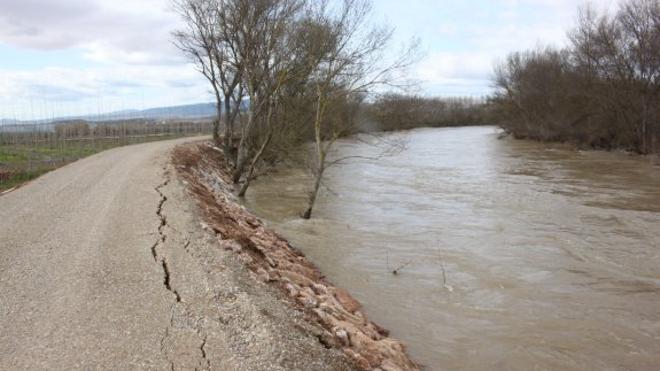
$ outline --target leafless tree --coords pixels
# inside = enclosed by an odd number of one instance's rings
[[[243,87],[241,83],[241,68],[236,57],[235,52],[223,21],[228,18],[226,2],[222,0],[173,0],[173,6],[185,23],[185,28],[173,33],[175,45],[193,61],[202,75],[210,82],[216,99],[217,113],[217,118],[214,123],[213,140],[219,145],[221,140],[219,127],[222,115],[224,111],[224,136],[222,141],[226,158],[230,158],[233,149],[234,125],[241,106],[243,95]]]
[[[575,141],[580,144],[602,148],[625,148],[641,153],[657,152],[660,135],[659,111],[660,106],[660,0],[628,0],[621,3],[615,15],[601,14],[589,7],[581,9],[577,27],[569,33],[572,46],[563,50],[546,49],[513,54],[496,69],[495,85],[498,89],[492,101],[494,109],[503,127],[517,136],[543,140]]]
[[[314,183],[310,191],[308,205],[302,216],[306,219],[310,218],[321,186],[324,174],[328,167],[328,154],[337,139],[347,134],[354,126],[354,117],[346,116],[344,110],[354,104],[358,104],[377,86],[392,86],[403,83],[400,73],[413,62],[416,56],[416,42],[389,63],[384,63],[393,32],[392,28],[372,25],[369,17],[372,10],[372,3],[367,0],[343,0],[339,10],[329,11],[323,4],[318,10],[326,32],[318,34],[327,42],[320,42],[322,55],[312,80],[313,92],[316,96],[314,126],[314,141],[315,147],[312,168]]]
[[[244,196],[253,179],[263,170],[283,156],[283,149],[311,139],[315,142],[313,173],[316,179],[306,216],[310,216],[327,163],[326,158],[331,146],[340,136],[349,134],[358,106],[374,87],[397,84],[397,75],[412,59],[412,48],[388,64],[383,62],[392,33],[390,28],[372,26],[369,21],[371,3],[366,0],[344,0],[337,7],[326,1],[292,0],[176,0],[177,9],[186,23],[186,29],[175,34],[177,45],[195,61],[200,71],[212,85],[218,104],[218,115],[222,110],[221,101],[225,102],[226,123],[225,154],[233,166],[233,182],[240,185],[238,195]],[[243,91],[248,101],[246,114],[238,119],[241,123],[240,136],[235,150],[232,140],[232,122],[241,114],[240,107]],[[227,105],[231,98],[236,103],[233,108]],[[216,142],[220,139],[216,129]]]
[[[367,116],[373,124],[373,130],[386,131],[404,130],[421,127],[438,127],[492,124],[489,120],[488,109],[485,98],[462,97],[458,98],[449,98],[427,97],[415,95],[387,93],[381,96],[366,106]]]
[[[239,196],[243,196],[247,190],[253,177],[255,169],[272,140],[276,128],[274,116],[280,103],[279,93],[283,86],[292,79],[296,71],[295,55],[290,48],[293,37],[293,25],[303,9],[304,3],[300,0],[258,0],[252,1],[238,0],[233,2],[230,12],[235,15],[233,23],[227,22],[241,66],[247,95],[250,99],[246,123],[243,127],[239,144],[233,182],[238,183],[243,177],[243,183],[239,191]]]

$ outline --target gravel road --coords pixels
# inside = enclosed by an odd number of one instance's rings
[[[322,347],[301,316],[285,304],[275,291],[260,283],[228,252],[219,249],[211,234],[202,228],[194,205],[168,161],[171,148],[192,139],[180,139],[117,148],[84,159],[47,174],[27,185],[0,197],[0,370],[52,370],[131,369],[178,370],[207,369],[230,370],[348,370],[353,368],[340,352]]]

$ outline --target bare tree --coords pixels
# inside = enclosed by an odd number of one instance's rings
[[[199,71],[211,84],[216,101],[217,117],[214,123],[213,138],[218,145],[221,141],[219,126],[224,111],[224,136],[222,141],[226,158],[231,158],[234,124],[239,113],[243,95],[243,91],[241,83],[241,69],[222,21],[228,18],[225,0],[173,0],[173,6],[183,20],[185,25],[184,29],[173,33],[175,45],[195,63]]]
[[[641,153],[650,153],[650,135],[658,125],[656,114],[660,100],[660,0],[632,0],[622,4],[617,15],[616,20],[621,30],[623,51],[621,52],[626,63],[625,67],[632,82],[630,88],[630,94],[637,98],[638,115],[636,115],[637,128],[636,132]]]
[[[292,25],[303,8],[304,3],[300,0],[258,0],[252,1],[238,0],[233,2],[230,12],[235,15],[233,22],[227,22],[241,67],[249,103],[247,121],[243,128],[237,154],[236,167],[233,178],[236,184],[243,178],[243,183],[239,191],[239,196],[243,196],[247,190],[253,177],[255,169],[271,141],[275,130],[273,116],[279,102],[278,95],[280,90],[292,76],[295,64],[292,62],[289,44],[292,37]]]
[[[372,120],[374,129],[381,131],[403,130],[421,127],[439,127],[480,125],[492,123],[488,121],[488,107],[484,98],[463,97],[455,98],[426,97],[415,95],[389,93],[378,97],[375,101],[365,106],[368,118]]]
[[[314,140],[315,148],[312,164],[312,173],[315,181],[309,194],[308,205],[302,217],[306,219],[310,218],[321,186],[324,174],[328,167],[328,154],[337,139],[349,133],[354,124],[354,117],[339,114],[339,120],[336,113],[346,109],[352,103],[359,104],[372,89],[378,86],[394,85],[401,82],[399,73],[412,63],[416,55],[414,43],[397,58],[389,63],[382,63],[387,59],[385,55],[391,39],[393,28],[372,26],[369,19],[372,8],[371,2],[366,0],[342,0],[340,11],[328,12],[327,7],[322,5],[318,11],[321,15],[318,19],[323,19],[326,31],[318,36],[326,38],[327,42],[320,42],[322,55],[312,80],[312,88],[316,96],[314,125]],[[335,115],[329,114],[334,111]]]
[[[345,0],[335,9],[326,1],[286,0],[175,0],[176,6],[188,28],[175,34],[177,45],[195,61],[200,71],[213,86],[220,117],[224,100],[225,124],[224,146],[226,158],[231,160],[234,184],[241,184],[237,195],[244,196],[252,180],[263,170],[283,156],[282,149],[298,144],[307,139],[316,143],[313,171],[316,181],[305,216],[309,217],[327,166],[327,154],[337,138],[350,133],[358,107],[374,86],[395,84],[396,73],[408,64],[412,55],[409,50],[389,64],[383,62],[392,33],[391,28],[371,26],[368,19],[372,4],[366,0]],[[239,115],[243,93],[248,100],[246,116],[240,118],[241,126],[237,149],[233,144],[233,123]],[[214,136],[219,143],[219,134],[216,128]]]
[[[614,15],[602,14],[588,7],[581,10],[577,27],[569,35],[572,47],[561,50],[546,49],[513,54],[496,69],[495,84],[498,89],[492,100],[492,105],[503,127],[517,136],[543,140],[574,141],[582,145],[607,149],[622,148],[645,154],[657,151],[660,132],[658,118],[660,111],[660,12],[660,0],[628,0],[622,3]]]

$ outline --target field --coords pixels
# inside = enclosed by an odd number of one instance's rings
[[[21,131],[7,132],[0,132],[0,193],[18,186],[43,174],[77,160],[108,149],[120,146],[151,141],[171,139],[186,136],[201,135],[210,133],[210,122],[200,122],[172,123],[162,124],[139,122],[135,122],[107,125],[97,125],[93,128],[81,123],[61,125],[51,128],[37,127],[20,127]]]

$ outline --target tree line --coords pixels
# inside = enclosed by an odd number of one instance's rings
[[[363,103],[372,95],[376,87],[404,85],[403,71],[414,59],[415,42],[395,56],[389,47],[393,32],[391,27],[372,22],[372,3],[367,0],[344,0],[336,2],[305,0],[173,0],[175,8],[186,26],[173,34],[177,47],[190,58],[209,83],[215,96],[218,117],[214,125],[214,140],[222,149],[226,164],[231,171],[240,196],[244,196],[252,180],[266,169],[276,163],[302,143],[312,142],[314,150],[308,155],[314,182],[309,192],[309,201],[303,217],[310,218],[326,170],[330,165],[328,155],[336,139],[354,132]]]
[[[548,47],[510,54],[496,69],[494,80],[496,92],[490,101],[493,117],[504,129],[516,137],[548,141],[571,141],[584,146],[607,149],[624,149],[643,154],[659,152],[660,145],[660,0],[628,0],[621,3],[614,14],[599,12],[590,7],[581,8],[576,28],[568,33],[570,45],[562,49]]]
[[[68,142],[92,142],[104,140],[113,140],[119,143],[127,143],[131,142],[147,140],[151,137],[165,137],[169,138],[182,136],[203,135],[211,132],[211,121],[206,119],[183,121],[171,121],[159,122],[147,119],[130,119],[130,120],[96,122],[80,120],[64,121],[45,124],[33,124],[7,125],[0,127],[0,146],[20,146],[26,149],[42,147],[57,148],[64,146]]]
[[[438,127],[484,125],[493,123],[487,102],[485,98],[462,97],[454,98],[424,97],[416,95],[390,93],[380,97],[373,102],[365,106],[365,114],[366,128],[372,130],[387,131],[404,130],[422,127]]]

